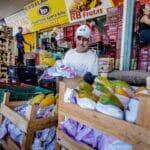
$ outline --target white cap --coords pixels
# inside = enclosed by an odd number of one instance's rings
[[[86,38],[90,38],[91,32],[90,28],[86,25],[82,25],[78,27],[75,34],[76,38],[78,36],[82,36]]]

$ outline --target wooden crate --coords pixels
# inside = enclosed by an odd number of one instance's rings
[[[88,126],[99,130],[110,135],[117,137],[117,138],[126,142],[133,145],[133,150],[150,150],[150,108],[150,95],[140,94],[136,96],[140,99],[138,117],[135,125],[126,121],[117,119],[107,115],[91,110],[83,109],[81,108],[77,105],[69,103],[64,103],[63,99],[66,88],[67,87],[75,88],[74,87],[78,84],[71,81],[67,81],[69,82],[60,82],[60,88],[58,108],[58,128],[57,133],[58,137],[60,136],[61,140],[58,140],[58,143],[63,146],[72,150],[73,149],[75,144],[71,144],[76,143],[80,149],[86,149],[85,146],[79,145],[77,142],[73,141],[73,142],[68,138],[70,137],[64,138],[64,135],[61,135],[62,133],[60,129],[60,123],[64,120],[64,116],[68,117]],[[63,144],[65,143],[70,143],[68,144]]]
[[[8,135],[4,140],[1,141],[2,145],[5,150],[17,150],[21,149],[24,150],[28,150],[30,149],[33,142],[35,133],[36,131],[51,127],[52,126],[56,126],[57,124],[57,116],[51,117],[44,119],[45,118],[37,119],[36,118],[36,114],[39,107],[37,105],[31,106],[29,106],[29,110],[25,117],[23,117],[13,110],[16,107],[22,104],[24,101],[9,102],[9,100],[10,92],[9,94],[8,92],[4,94],[4,99],[1,105],[1,113],[3,117],[4,118],[8,118],[12,123],[16,125],[16,127],[25,133],[25,135],[22,146],[18,146]]]
[[[83,143],[80,144],[76,142],[66,134],[62,131],[58,129],[57,131],[57,135],[59,138],[57,141],[58,144],[61,145],[70,150],[84,150],[82,149],[87,150],[91,150],[92,148],[87,145]],[[57,149],[60,149],[60,147],[57,147]]]

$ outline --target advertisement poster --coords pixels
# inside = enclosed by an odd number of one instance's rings
[[[74,22],[83,21],[81,20],[89,19],[104,15],[106,14],[107,8],[112,7],[112,2],[111,4],[110,0],[65,0],[67,9],[68,17],[69,15],[69,20],[71,23]]]
[[[36,31],[47,28],[65,24],[69,22],[67,14],[66,6],[65,5],[65,1],[63,0],[37,0],[29,4],[24,7],[26,13],[28,17],[31,22],[32,27],[32,31]]]
[[[124,1],[125,0],[110,0],[114,8],[115,7],[119,5],[122,5]]]
[[[0,25],[6,25],[6,23],[4,19],[0,19]]]
[[[30,33],[31,31],[31,23],[27,17],[24,11],[23,10],[15,14],[5,18],[6,25],[12,27],[13,29],[13,36],[15,36],[15,35],[18,31],[18,27],[22,27],[23,29],[23,34]]]

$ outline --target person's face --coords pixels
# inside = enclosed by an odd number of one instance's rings
[[[19,32],[22,33],[22,28],[19,28]]]
[[[145,4],[144,14],[147,15],[149,15],[150,13],[150,4]]]
[[[85,52],[88,50],[89,42],[89,38],[86,38],[81,36],[77,36],[76,39],[76,48],[77,52],[82,52],[80,53]]]
[[[57,34],[54,32],[54,34],[53,32],[51,36],[53,37],[56,37]]]

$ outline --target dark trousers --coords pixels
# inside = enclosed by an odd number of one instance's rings
[[[18,65],[24,65],[24,48],[18,48]]]
[[[145,43],[143,44],[150,44],[150,30],[142,30],[140,33],[140,41],[143,42]]]

